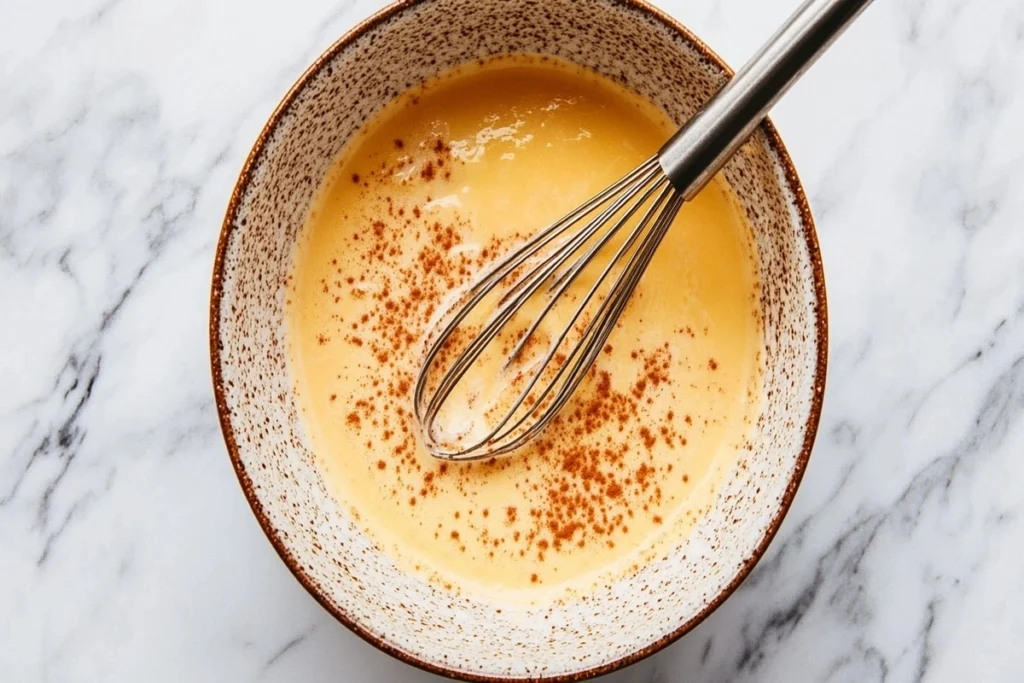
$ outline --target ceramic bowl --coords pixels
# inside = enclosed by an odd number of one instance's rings
[[[664,557],[582,599],[504,610],[483,599],[444,590],[395,567],[326,489],[304,434],[289,375],[283,319],[284,285],[293,249],[318,183],[360,126],[403,90],[468,60],[508,53],[550,54],[612,77],[661,106],[677,123],[685,120],[729,77],[726,65],[683,26],[646,3],[626,0],[408,0],[391,6],[354,29],[326,51],[287,93],[256,141],[231,197],[216,254],[211,301],[211,356],[216,401],[227,448],[245,494],[269,539],[302,584],[341,622],[384,651],[427,670],[469,680],[578,679],[604,673],[649,655],[692,629],[734,591],[766,549],[791,502],[808,460],[821,408],[826,359],[826,312],[822,268],[811,216],[794,168],[775,129],[766,121],[724,171],[751,223],[761,280],[765,372],[758,419],[748,447],[721,486],[711,513]]]

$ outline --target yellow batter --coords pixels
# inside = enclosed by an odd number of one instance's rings
[[[656,151],[675,127],[656,107],[607,79],[562,63],[540,58],[508,57],[463,67],[401,96],[356,136],[319,192],[298,248],[287,292],[291,368],[309,436],[328,485],[384,549],[398,561],[458,590],[517,593],[556,588],[586,591],[588,584],[637,567],[666,540],[686,532],[707,508],[720,474],[732,466],[751,426],[760,379],[760,332],[756,277],[748,228],[730,187],[719,177],[681,210],[595,367],[552,427],[520,452],[491,462],[445,465],[429,457],[418,443],[411,408],[412,384],[423,355],[427,325],[445,298],[507,249],[585,200]]]

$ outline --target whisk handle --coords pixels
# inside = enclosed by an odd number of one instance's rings
[[[662,168],[677,190],[688,200],[693,198],[725,164],[732,155],[750,136],[774,104],[806,70],[859,15],[872,0],[807,0],[738,73],[661,148],[658,155]]]

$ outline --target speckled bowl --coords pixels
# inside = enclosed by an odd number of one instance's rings
[[[211,358],[216,401],[228,451],[252,509],[277,551],[305,587],[340,621],[382,650],[427,670],[469,680],[576,680],[611,671],[655,652],[693,628],[732,593],[765,551],[791,502],[809,457],[819,418],[826,364],[826,307],[819,251],[807,202],[790,160],[774,128],[766,122],[725,170],[754,228],[762,285],[765,375],[760,414],[751,443],[723,484],[711,514],[666,557],[582,600],[503,610],[477,598],[455,595],[396,568],[326,491],[300,423],[287,368],[283,324],[284,284],[293,247],[317,185],[348,140],[365,121],[402,90],[466,60],[503,53],[552,54],[609,75],[657,103],[676,121],[683,121],[727,79],[728,68],[682,25],[642,2],[627,0],[409,0],[393,5],[355,28],[320,57],[288,92],[257,140],[232,194],[216,254],[211,301]]]

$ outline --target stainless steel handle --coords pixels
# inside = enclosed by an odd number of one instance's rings
[[[732,155],[751,135],[773,105],[869,4],[872,0],[807,0],[737,74],[662,147],[658,154],[659,162],[669,179],[686,200],[692,199],[725,164]]]

